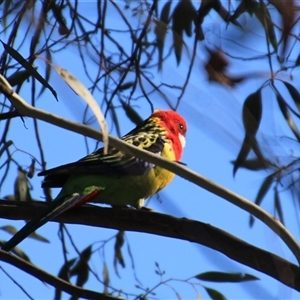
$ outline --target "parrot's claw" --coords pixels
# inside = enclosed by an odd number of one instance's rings
[[[156,211],[152,209],[145,206],[143,206],[138,209],[150,212],[154,212]]]

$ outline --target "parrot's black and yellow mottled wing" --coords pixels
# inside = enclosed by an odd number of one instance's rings
[[[103,147],[76,162],[64,165],[39,173],[38,176],[45,176],[45,179],[42,185],[44,187],[62,187],[70,175],[95,174],[112,176],[131,175],[142,175],[149,171],[154,165],[138,158],[127,154],[115,148],[110,147],[107,155],[103,155]],[[135,135],[127,135],[122,138],[125,141],[138,147],[159,155],[160,155],[164,146],[164,141],[159,134],[141,132]]]

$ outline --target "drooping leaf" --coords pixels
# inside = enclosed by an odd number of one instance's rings
[[[285,81],[282,81],[286,87],[295,103],[295,104],[297,107],[300,112],[300,94],[298,90],[291,84]]]
[[[90,259],[92,252],[92,246],[89,246],[81,252],[80,257],[76,264],[74,266],[70,271],[70,276],[77,276],[76,283],[76,285],[81,287],[87,282],[89,275],[89,267],[88,262]]]
[[[4,225],[6,226],[1,226],[0,229],[12,235],[16,234],[18,231],[14,226],[8,225]],[[33,239],[47,243],[49,243],[49,240],[46,238],[40,235],[35,232],[32,232],[28,237]]]
[[[63,5],[56,5],[54,2],[51,6],[53,13],[54,16],[56,20],[59,25],[59,34],[64,35],[69,35],[70,33],[70,31],[67,27],[65,18],[63,16],[63,8],[65,8],[65,6]]]
[[[270,188],[273,182],[273,176],[267,176],[264,180],[258,192],[255,200],[254,203],[259,206],[261,203],[264,197]]]
[[[277,91],[276,92],[276,96],[279,107],[288,125],[298,141],[300,142],[300,133],[289,111],[288,106],[281,94]]]
[[[299,53],[296,60],[295,65],[295,66],[299,66],[300,64],[300,53]]]
[[[58,274],[58,277],[68,282],[70,281],[69,274],[71,266],[75,263],[76,259],[76,258],[70,260],[65,262],[61,268]],[[56,300],[60,300],[61,299],[61,295],[62,291],[60,289],[56,289],[55,291],[55,295],[54,299]]]
[[[182,300],[182,298],[178,292],[174,291],[177,299],[180,300]]]
[[[1,226],[0,229],[12,235],[16,234],[17,230],[18,231],[14,226],[8,225],[4,225],[6,226]]]
[[[111,106],[110,108],[111,118],[112,116],[113,123],[115,126],[116,131],[118,136],[120,137],[122,136],[119,122],[119,118],[118,117],[114,106]]]
[[[107,294],[108,293],[108,289],[109,283],[110,281],[108,268],[106,263],[104,261],[102,273],[103,277],[103,281],[104,289],[103,293]]]
[[[219,11],[221,7],[221,2],[218,0],[203,0],[202,2],[201,0],[201,5],[198,11],[198,17],[200,25],[202,24],[205,17],[207,16],[211,9],[213,9],[217,11]]]
[[[118,90],[122,91],[130,88],[134,85],[134,81],[129,81],[119,86]]]
[[[53,66],[56,71],[61,77],[69,86],[69,87],[85,101],[93,112],[97,119],[100,127],[102,129],[104,148],[104,154],[106,154],[108,149],[108,128],[104,115],[101,110],[97,102],[94,98],[89,90],[74,76],[68,71],[58,66]]]
[[[215,282],[242,282],[247,281],[258,280],[260,279],[250,274],[236,273],[230,273],[222,272],[210,271],[212,272],[207,272],[196,275],[195,278],[199,279],[199,280]]]
[[[180,5],[182,16],[182,23],[183,29],[188,36],[191,37],[192,35],[192,25],[195,20],[196,16],[197,13],[195,8],[190,0],[181,0],[181,7]]]
[[[284,223],[284,221],[282,208],[279,196],[279,193],[277,188],[275,185],[274,192],[274,206],[279,218],[280,221],[283,225]]]
[[[233,174],[234,176],[237,170],[243,165],[247,158],[251,150],[252,149],[263,165],[266,161],[261,152],[255,136],[259,127],[261,119],[262,113],[262,108],[261,89],[258,89],[257,91],[249,95],[246,99],[243,106],[243,124],[245,132],[245,136],[240,150],[238,155],[234,163]]]
[[[227,298],[222,294],[218,291],[214,289],[203,286],[203,287],[211,298],[211,299],[216,300],[226,300]]]
[[[184,44],[183,37],[183,33],[184,31],[188,36],[192,36],[192,22],[196,19],[197,13],[195,8],[190,0],[180,0],[176,6],[173,12],[172,22],[173,38],[173,43],[177,64],[179,64],[181,60],[182,48]]]
[[[49,89],[57,100],[58,100],[56,91],[55,91],[52,87],[38,72],[30,63],[28,63],[26,59],[17,51],[10,46],[6,44],[1,40],[0,40],[4,47],[7,52],[17,61],[34,77],[43,85]]]
[[[262,202],[263,199],[269,190],[273,182],[273,176],[271,175],[269,176],[267,176],[262,183],[262,184],[256,196],[254,203],[259,206]],[[249,222],[251,227],[253,226],[254,222],[255,219],[252,217],[250,217],[250,221]]]
[[[50,241],[48,239],[41,235],[36,233],[37,232],[34,232],[29,235],[27,236],[38,241],[44,242],[46,243],[50,243]]]
[[[29,167],[29,171],[27,173],[27,177],[29,178],[33,178],[35,171],[35,159],[32,159],[32,161]]]
[[[279,30],[282,32],[283,46],[282,52],[282,56],[284,56],[286,49],[286,48],[288,41],[295,17],[295,14],[297,10],[297,8],[294,0],[280,0],[282,1],[274,0],[270,0],[269,2],[275,7],[281,16],[282,24],[282,30]]]
[[[241,0],[239,3],[239,4],[232,15],[229,19],[231,22],[231,20],[235,20],[241,15],[246,12],[249,12],[248,7],[248,3],[253,1],[245,0]]]
[[[181,20],[180,3],[182,2],[179,2],[174,11],[173,16],[172,35],[173,33],[173,43],[177,64],[179,64],[181,60],[182,49],[184,41],[183,40],[183,28]]]
[[[167,2],[166,2],[162,9],[161,13],[160,18],[159,20],[155,20],[155,25],[156,23],[155,29],[156,41],[158,52],[159,57],[158,64],[158,69],[161,70],[162,68],[163,57],[163,53],[165,38],[168,26],[170,20],[169,19],[171,3],[173,2],[169,1]]]
[[[254,171],[261,170],[267,169],[266,168],[266,163],[257,158],[253,158],[255,159],[248,159],[240,162],[239,164],[239,168],[243,168]],[[232,161],[232,162],[235,166],[236,162],[236,161]]]
[[[169,24],[170,18],[170,9],[172,2],[173,1],[169,1],[167,2],[166,2],[161,11],[160,18],[161,21],[165,24]]]
[[[73,258],[73,259],[66,261],[61,268],[58,274],[58,277],[67,281],[69,281],[70,278],[69,277],[70,268],[73,266],[76,260],[76,258]]]
[[[244,165],[250,152],[252,147],[251,144],[251,140],[248,134],[246,133],[240,150],[237,156],[236,160],[234,160],[233,175],[234,177],[238,169]],[[255,139],[252,140],[256,141]]]
[[[22,71],[17,71],[7,78],[8,81],[12,87],[18,85],[20,85],[31,76],[31,73],[27,70],[20,70]]]
[[[48,63],[46,64],[45,73],[45,79],[48,83],[49,82],[52,69],[50,63]],[[46,60],[49,62],[53,61],[52,60],[52,56],[51,52],[48,47],[45,50],[46,56]],[[41,88],[41,89],[37,97],[38,98],[42,95],[46,88],[43,84]]]
[[[125,263],[122,252],[122,248],[124,244],[124,236],[125,232],[120,230],[116,236],[116,239],[114,247],[114,268],[117,275],[119,276],[118,268],[118,264],[120,264],[124,269],[125,267]]]
[[[120,100],[123,108],[126,114],[130,121],[137,125],[141,124],[143,122],[143,118],[135,111],[133,107],[125,102],[126,101]]]
[[[246,99],[243,106],[243,122],[244,128],[246,133],[250,135],[255,135],[259,127],[261,119],[262,113],[262,106],[261,89],[258,89],[257,91],[249,95]]]
[[[15,247],[11,249],[11,252],[21,258],[29,262],[31,262],[29,258],[25,253],[26,252],[22,251],[19,247]],[[0,249],[6,242],[7,241],[0,240]]]
[[[28,173],[20,168],[18,168],[18,174],[14,184],[14,194],[17,201],[30,201],[32,200],[29,189],[29,185],[28,180],[26,174]]]
[[[263,1],[259,1],[261,2],[256,2],[254,5],[254,13],[255,15],[262,25],[264,29],[269,42],[272,46],[276,53],[277,53],[278,49],[278,45],[274,27],[271,16],[268,9]]]

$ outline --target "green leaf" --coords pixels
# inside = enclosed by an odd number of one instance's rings
[[[45,75],[45,79],[48,83],[50,81],[50,77],[52,70],[51,64],[47,63],[46,66]],[[45,49],[46,57],[47,61],[52,61],[52,57],[51,52],[48,47]],[[38,98],[42,95],[46,88],[46,86],[42,85],[41,89],[37,97]]]
[[[211,299],[216,300],[225,300],[227,299],[224,295],[217,291],[218,290],[213,289],[203,286],[203,287],[211,298]]]
[[[31,261],[25,252],[18,247],[15,247],[11,249],[11,252],[23,259],[29,262],[31,262]]]
[[[0,229],[12,235],[16,234],[19,231],[13,226],[7,225],[5,226],[1,226]],[[46,238],[40,235],[35,232],[33,232],[27,237],[29,237],[36,240],[44,242],[49,243],[49,240]]]
[[[235,273],[230,273],[211,271],[213,272],[207,272],[196,275],[195,278],[199,279],[199,280],[215,282],[243,282],[247,281],[258,280],[258,278],[254,276],[249,274]]]
[[[241,0],[240,3],[232,15],[230,16],[229,21],[231,21],[236,20],[239,16],[247,11],[247,1],[245,0]]]
[[[104,291],[102,291],[106,294],[108,293],[108,289],[110,280],[109,275],[109,271],[107,267],[107,265],[104,261],[103,268],[102,272],[103,278]]]
[[[297,140],[300,142],[300,133],[290,113],[289,112],[287,103],[285,101],[279,92],[276,91],[276,96],[279,107],[287,123]]]
[[[74,264],[76,260],[76,258],[73,258],[73,259],[66,261],[61,268],[58,274],[58,277],[67,281],[69,281],[69,275],[70,269]]]
[[[161,11],[160,20],[165,24],[169,24],[170,6],[171,8],[172,1],[168,1],[168,3],[167,1]]]
[[[0,229],[12,235],[16,234],[17,230],[18,231],[14,226],[8,225],[4,225],[6,226],[1,226]]]
[[[38,241],[44,242],[46,243],[50,243],[50,241],[46,238],[41,235],[36,233],[37,232],[35,232],[31,233],[28,237],[29,237]]]
[[[274,192],[274,203],[275,209],[278,214],[279,219],[282,224],[284,224],[283,212],[282,209],[280,201],[279,194],[277,187],[275,185]]]
[[[262,161],[260,159],[254,158],[255,159],[251,159],[245,160],[240,162],[239,166],[240,168],[244,168],[250,170],[256,171],[258,170],[262,170],[266,169],[266,164]],[[235,166],[236,162],[236,161],[232,161],[232,162]]]
[[[174,291],[178,300],[182,300],[182,298],[178,292]]]
[[[261,89],[258,89],[257,91],[249,95],[245,100],[243,106],[243,123],[246,134],[255,135],[259,127],[261,119],[262,113],[262,104],[261,93]]]
[[[130,121],[137,125],[141,124],[143,122],[143,118],[134,110],[132,106],[126,103],[125,101],[121,100],[120,99],[123,108],[126,114]]]
[[[273,176],[271,175],[265,178],[258,192],[255,200],[255,204],[259,206],[261,203],[266,194],[269,190],[273,182]],[[253,226],[254,220],[253,216],[251,219],[250,217],[250,227]]]
[[[76,258],[70,260],[65,262],[61,268],[58,274],[58,277],[64,280],[69,282],[69,277],[70,267],[75,263],[76,259]],[[61,295],[62,291],[61,290],[57,288],[55,291],[55,295],[54,299],[56,300],[60,300],[61,299]]]
[[[21,84],[31,76],[31,73],[27,70],[22,70],[14,73],[10,76],[7,79],[11,86],[21,85]]]
[[[26,59],[17,51],[13,48],[6,44],[1,40],[0,40],[4,47],[7,52],[17,61],[33,76],[43,85],[49,89],[57,100],[58,100],[56,91],[52,88],[52,87],[38,72],[30,63],[28,63]]]
[[[31,201],[32,199],[29,190],[29,184],[28,180],[26,176],[27,172],[23,170],[20,168],[18,168],[18,174],[14,184],[14,194],[17,201]]]
[[[261,203],[264,197],[268,191],[273,182],[273,176],[267,176],[264,180],[258,192],[255,200],[255,204],[259,206]]]
[[[25,252],[23,251],[18,247],[15,247],[11,249],[11,252],[21,258],[29,262],[31,262],[29,258]],[[6,242],[2,240],[0,240],[0,248],[6,244]]]
[[[159,58],[158,69],[161,70],[162,68],[163,57],[163,53],[165,38],[169,22],[169,18],[171,3],[173,2],[169,1],[163,6],[161,13],[160,18],[159,20],[155,20],[156,27],[155,28],[156,41],[158,52]]]
[[[183,42],[184,44],[183,37],[183,31],[184,25],[182,21],[181,13],[181,9],[180,6],[182,2],[180,1],[174,10],[173,15],[173,23],[172,27],[173,39],[173,43],[177,64],[179,64],[181,59],[182,50]]]
[[[277,53],[278,49],[278,45],[276,37],[275,31],[271,17],[271,16],[268,9],[263,1],[258,2],[260,3],[255,3],[254,9],[254,13],[262,25],[265,30],[266,35],[268,39],[268,41],[272,46]]]
[[[129,81],[119,86],[118,90],[121,91],[131,88],[133,86],[135,82],[133,81]]]
[[[87,282],[89,275],[89,267],[88,262],[91,256],[92,252],[92,246],[88,246],[86,249],[81,252],[80,257],[76,264],[75,265],[70,271],[70,276],[78,275],[77,276],[76,285],[81,287]]]
[[[295,66],[299,66],[300,64],[300,53],[299,53],[295,63]]]
[[[296,88],[292,85],[289,83],[285,81],[282,81],[288,90],[298,109],[300,112],[300,94]]]
[[[260,150],[255,136],[259,128],[260,123],[262,114],[262,108],[261,89],[258,89],[257,91],[251,94],[245,99],[243,107],[243,123],[245,131],[245,136],[241,148],[237,157],[234,163],[233,174],[234,176],[238,168],[242,166],[246,160],[249,153],[252,149],[260,161],[264,163],[265,160]]]
[[[122,248],[124,244],[124,236],[125,232],[120,230],[116,236],[116,240],[114,248],[115,249],[114,258],[114,268],[117,275],[119,276],[118,269],[118,262],[124,269],[125,267],[125,263],[122,252]]]
[[[115,109],[116,108],[112,105],[111,104],[110,109],[111,116],[113,120],[113,124],[115,125],[116,131],[118,136],[120,137],[122,136],[121,133],[119,121],[119,117],[118,119]]]
[[[173,14],[173,22],[172,26],[173,34],[173,44],[175,52],[176,59],[178,64],[180,63],[182,51],[182,48],[184,44],[183,37],[183,31],[189,36],[193,35],[192,34],[192,25],[193,21],[197,19],[197,14],[196,10],[192,4],[191,0],[181,0],[174,9]]]

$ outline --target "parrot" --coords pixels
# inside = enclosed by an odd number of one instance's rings
[[[45,188],[62,187],[60,193],[41,214],[31,220],[8,241],[2,246],[2,250],[9,251],[17,245],[29,235],[47,222],[53,219],[68,209],[80,206],[88,202],[94,202],[108,204],[112,206],[130,206],[140,210],[144,205],[144,200],[158,192],[171,182],[174,176],[172,172],[136,157],[123,152],[113,147],[108,147],[108,153],[104,154],[103,147],[75,162],[41,172],[38,176],[45,176],[41,186]],[[139,148],[146,150],[173,161],[180,162],[183,151],[187,129],[186,120],[179,114],[172,110],[155,110],[148,118],[127,134],[120,139]]]

